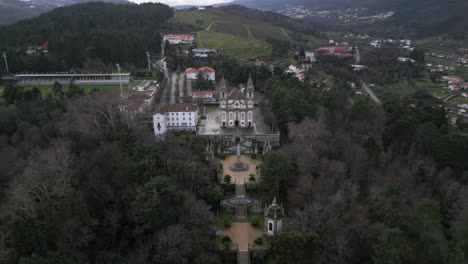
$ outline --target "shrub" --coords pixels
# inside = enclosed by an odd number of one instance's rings
[[[251,224],[252,226],[257,228],[261,226],[260,225],[261,220],[260,216],[256,215],[255,215],[251,217]]]
[[[263,243],[263,238],[262,237],[258,237],[258,238],[254,240],[254,243],[257,245],[262,245]]]
[[[229,175],[225,175],[224,180],[225,183],[230,184],[232,179],[233,178]]]
[[[254,174],[250,174],[249,177],[249,181],[253,182],[256,181],[255,175]]]

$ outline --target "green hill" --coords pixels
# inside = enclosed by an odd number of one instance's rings
[[[298,34],[307,36],[307,38],[314,38],[314,35],[318,35],[319,26],[314,27],[310,24],[271,12],[266,12],[250,9],[240,6],[225,6],[217,8],[210,8],[203,10],[180,11],[175,13],[175,15],[170,21],[171,26],[182,31],[196,31],[199,46],[207,48],[215,48],[220,50],[224,55],[240,57],[257,57],[270,55],[272,48],[268,41],[274,39],[288,41]]]

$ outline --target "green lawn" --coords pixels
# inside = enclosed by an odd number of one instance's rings
[[[78,85],[79,88],[83,88],[85,93],[89,93],[95,88],[101,90],[116,89],[120,89],[120,85],[118,84],[100,84],[96,85]],[[40,90],[43,95],[51,94],[52,92],[52,85],[24,85],[25,90],[30,90],[34,87],[36,87]],[[123,85],[123,89],[128,89],[133,85]],[[63,85],[63,89],[65,92],[68,88],[68,86],[67,85]]]
[[[327,46],[329,44],[328,40],[324,39],[320,39],[314,36],[308,35],[302,35],[302,36],[308,43],[311,48],[318,48],[323,46]]]

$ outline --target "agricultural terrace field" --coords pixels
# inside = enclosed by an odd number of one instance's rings
[[[210,8],[212,9],[188,11],[182,11],[176,12],[175,16],[169,21],[174,24],[182,24],[189,25],[207,30],[233,35],[239,37],[252,37],[256,39],[265,40],[269,38],[284,39],[288,37],[284,34],[283,30],[290,33],[287,29],[281,29],[280,27],[257,20],[245,18],[225,11],[225,10],[214,8]]]
[[[240,58],[258,57],[267,56],[271,55],[271,47],[268,43],[250,38],[246,37],[240,37],[218,32],[212,31],[199,31],[197,35],[198,46],[202,48],[211,48],[218,49],[223,55],[228,56],[234,56]]]
[[[430,94],[434,97],[442,100],[449,96],[449,92],[442,88],[445,86],[445,82],[441,79],[436,80],[436,82],[432,82],[428,76],[419,78],[410,80],[404,80],[397,83],[391,85],[381,86],[375,86],[373,89],[377,94],[379,96],[385,99],[385,98],[397,96],[401,98],[405,97],[418,91],[423,91]]]
[[[86,94],[91,92],[94,88],[101,90],[119,90],[121,85],[117,84],[118,85],[112,84],[101,84],[99,85],[78,85],[79,88],[83,88]],[[52,94],[52,85],[25,85],[23,86],[25,90],[30,90],[34,88],[32,87],[36,87],[41,91],[42,95]],[[130,85],[123,85],[123,90],[128,89],[132,86]],[[63,91],[66,92],[68,88],[68,86],[67,85],[63,85]],[[3,90],[3,87],[0,86],[0,89]]]

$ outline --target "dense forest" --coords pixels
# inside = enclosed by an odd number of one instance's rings
[[[21,71],[42,72],[78,70],[83,67],[89,70],[104,70],[109,68],[114,69],[116,63],[138,66],[146,65],[146,50],[156,55],[160,52],[161,46],[160,33],[161,25],[173,16],[173,10],[166,5],[149,3],[139,5],[133,4],[116,4],[97,2],[93,2],[58,8],[32,19],[22,21],[12,25],[0,27],[0,50],[6,51],[9,59],[10,71],[15,72]],[[36,52],[28,55],[27,50],[40,46],[48,41],[48,53]],[[3,63],[0,67],[0,72],[5,72]]]
[[[216,203],[216,195],[212,194],[215,171],[204,162],[202,140],[192,135],[184,135],[168,139],[156,145],[152,134],[118,110],[119,99],[118,94],[95,91],[88,96],[67,87],[62,93],[44,96],[38,90],[24,91],[20,87],[8,86],[3,94],[0,112],[0,263],[55,263],[219,263],[211,245],[214,240],[213,215],[207,202]]]
[[[466,127],[448,127],[444,109],[425,102],[432,96],[418,93],[405,98],[387,100],[383,107],[375,104],[365,97],[354,97],[345,83],[336,74],[337,82],[331,91],[310,90],[308,86],[286,76],[276,76],[265,87],[273,111],[281,129],[285,143],[274,156],[265,158],[261,193],[265,198],[278,197],[288,205],[287,229],[296,232],[298,237],[313,234],[319,235],[320,243],[314,247],[294,250],[291,245],[287,263],[466,263],[468,259],[468,191],[466,184],[468,173],[468,139]],[[309,255],[316,253],[312,259],[296,261],[298,256]]]

